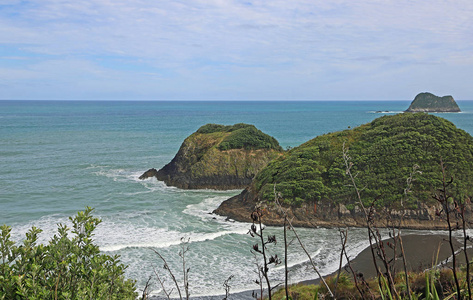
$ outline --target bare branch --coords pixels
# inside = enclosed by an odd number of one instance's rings
[[[164,263],[164,269],[167,270],[167,271],[171,277],[175,285],[179,295],[179,298],[182,300],[182,296],[181,291],[178,284],[176,279],[167,262],[165,259],[157,250],[153,249],[152,249],[159,257]]]

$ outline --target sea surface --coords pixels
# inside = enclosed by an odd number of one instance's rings
[[[14,239],[20,241],[31,225],[43,229],[40,239],[45,243],[55,234],[58,223],[70,224],[68,218],[88,206],[95,208],[94,214],[103,220],[95,232],[95,240],[104,253],[121,255],[121,261],[128,265],[126,276],[137,280],[138,291],[142,289],[150,276],[152,295],[162,295],[161,288],[156,280],[154,270],[164,276],[163,264],[153,250],[159,251],[165,258],[181,283],[181,263],[178,253],[187,246],[186,263],[190,267],[189,280],[191,296],[204,298],[208,296],[224,294],[223,282],[231,276],[231,293],[258,289],[255,257],[250,251],[257,241],[247,234],[251,224],[228,221],[211,213],[223,201],[241,191],[185,190],[167,186],[155,179],[139,180],[139,176],[149,168],[161,168],[173,158],[185,138],[206,123],[231,124],[243,122],[253,124],[264,132],[275,137],[284,148],[297,146],[319,135],[361,125],[385,114],[400,113],[409,106],[409,101],[227,102],[46,101],[0,101],[0,224],[12,225]],[[341,244],[338,229],[296,229],[322,274],[329,274],[337,269]],[[294,241],[289,250],[290,281],[295,282],[318,278],[308,265],[308,259]],[[458,127],[473,135],[473,101],[458,101],[463,113],[436,114],[453,122]],[[348,253],[352,258],[367,246],[366,233],[364,229],[349,229]],[[269,250],[282,258],[282,228],[268,227],[264,234],[275,234],[280,242]],[[269,271],[274,281],[283,280],[283,266],[277,266]]]

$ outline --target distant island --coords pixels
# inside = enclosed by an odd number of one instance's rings
[[[417,95],[410,105],[406,112],[462,112],[452,96],[448,95],[448,96],[439,97],[431,93],[425,92]]]
[[[150,177],[154,177],[170,186],[186,189],[215,189],[219,190],[238,189],[248,186],[259,171],[271,160],[281,155],[282,149],[277,140],[259,130],[253,125],[241,123],[233,125],[208,124],[201,127],[195,132],[185,139],[172,161],[159,170],[152,168],[139,177],[143,180]]]

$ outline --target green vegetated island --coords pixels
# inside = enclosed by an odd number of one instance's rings
[[[380,117],[370,123],[351,129],[319,136],[288,151],[283,151],[276,139],[262,132],[252,125],[243,124],[229,125],[206,124],[185,139],[174,159],[160,170],[150,169],[142,175],[142,179],[153,176],[169,185],[190,189],[197,188],[229,189],[245,188],[240,194],[225,201],[213,212],[235,220],[251,222],[251,212],[257,207],[264,207],[266,214],[265,225],[283,225],[283,216],[274,203],[275,193],[282,197],[284,206],[288,209],[295,226],[314,227],[365,226],[363,211],[349,177],[346,173],[348,164],[350,164],[365,207],[373,205],[380,223],[388,218],[402,218],[401,226],[405,228],[422,229],[431,228],[440,229],[446,227],[438,215],[442,207],[431,197],[442,185],[441,160],[446,165],[448,174],[454,178],[450,189],[453,196],[464,201],[468,195],[473,195],[473,186],[470,180],[473,176],[473,137],[445,119],[424,113],[411,113]],[[471,206],[467,205],[467,215],[471,216]],[[345,161],[344,152],[350,159]]]
[[[425,92],[417,95],[410,105],[406,112],[462,112],[452,96],[448,95],[448,96],[439,97],[431,93]]]
[[[169,185],[185,189],[216,189],[220,190],[239,189],[248,186],[259,171],[271,160],[281,155],[282,149],[277,140],[259,130],[253,125],[240,123],[228,126],[215,124],[208,124],[201,127],[194,133],[184,140],[178,152],[172,161],[159,170],[151,169],[145,172],[139,179],[145,179],[153,176]]]
[[[275,192],[282,197],[284,206],[289,209],[290,216],[294,218],[293,225],[307,227],[324,226],[328,227],[349,226],[365,226],[365,219],[354,188],[347,173],[347,163],[351,168],[365,208],[374,205],[379,223],[385,221],[388,213],[390,218],[402,218],[401,227],[418,229],[429,228],[445,228],[445,223],[437,216],[442,207],[431,197],[442,185],[441,160],[447,167],[447,173],[454,179],[450,189],[453,197],[464,201],[473,191],[471,180],[473,176],[473,137],[445,119],[424,113],[404,114],[385,116],[376,119],[370,123],[351,129],[319,136],[285,153],[271,162],[261,170],[249,186],[240,194],[222,203],[214,212],[241,221],[251,221],[250,213],[256,205],[266,208],[268,216],[265,220],[266,225],[283,225],[283,216],[274,204]],[[471,207],[467,205],[467,215],[471,216]],[[348,163],[344,158],[344,148],[349,158]]]

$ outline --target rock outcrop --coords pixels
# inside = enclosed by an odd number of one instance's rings
[[[144,180],[148,178],[155,177],[156,177],[158,172],[155,168],[151,168],[153,169],[150,169],[143,173],[139,178],[140,180]]]
[[[340,203],[336,204],[324,201],[307,202],[297,207],[289,206],[285,205],[283,208],[287,213],[294,227],[305,227],[310,228],[320,227],[329,228],[352,227],[366,227],[366,221],[364,213],[360,206],[356,206],[350,210],[344,205]],[[414,209],[396,209],[379,208],[373,210],[373,215],[374,225],[378,227],[390,227],[394,225],[401,228],[425,230],[425,229],[442,230],[449,229],[444,216],[439,214],[442,209],[441,205],[437,204],[429,206],[425,204],[420,203],[418,208]],[[223,202],[213,213],[220,215],[225,216],[229,219],[241,222],[252,222],[251,214],[257,206],[263,211],[263,224],[270,226],[284,226],[284,216],[279,208],[273,203],[261,202],[255,197],[250,188],[247,188],[237,195]],[[473,221],[473,208],[471,202],[467,201],[465,212],[466,219],[469,223]],[[455,209],[452,205],[451,210]]]
[[[452,96],[447,96],[439,97],[430,93],[419,93],[415,98],[410,105],[406,112],[459,112],[461,111],[459,107]]]
[[[442,210],[432,197],[442,186],[441,160],[446,167],[447,177],[453,176],[454,180],[448,187],[448,192],[454,200],[465,201],[473,192],[471,181],[473,177],[473,137],[450,122],[442,118],[424,113],[415,113],[380,117],[371,122],[352,129],[319,136],[287,152],[271,162],[259,172],[249,187],[240,194],[223,202],[215,213],[240,221],[250,221],[250,213],[258,206],[265,208],[266,217],[264,223],[268,225],[281,225],[283,221],[282,216],[274,203],[275,192],[279,195],[284,206],[293,220],[293,225],[306,227],[319,226],[335,227],[340,226],[361,226],[365,224],[363,211],[352,182],[347,173],[347,162],[361,193],[361,200],[366,207],[373,205],[376,211],[376,219],[380,225],[387,222],[386,211],[394,219],[403,217],[402,227],[411,228],[444,228],[445,224],[437,214]],[[471,220],[471,204],[467,209],[467,214]]]
[[[201,127],[194,133],[184,140],[178,152],[172,161],[158,171],[149,170],[142,175],[143,179],[149,175],[154,176],[168,185],[186,189],[214,189],[223,190],[243,188],[250,184],[255,175],[272,159],[280,155],[282,149],[274,138],[265,134],[252,125],[244,124],[238,124],[231,126],[208,124]]]

